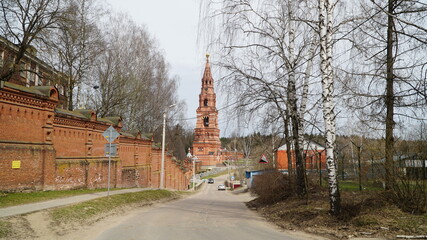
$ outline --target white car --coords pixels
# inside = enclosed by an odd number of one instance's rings
[[[220,184],[219,186],[218,184],[218,188],[219,192],[221,190],[226,190],[226,188],[224,184]]]

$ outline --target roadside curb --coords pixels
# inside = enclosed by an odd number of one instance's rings
[[[244,188],[240,189],[231,191],[232,193],[237,195],[238,194],[246,193],[249,192],[249,188]]]

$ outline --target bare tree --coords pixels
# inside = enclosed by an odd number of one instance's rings
[[[333,31],[332,26],[333,8],[332,1],[328,0],[319,0],[319,22],[320,44],[320,50],[321,64],[320,69],[322,73],[322,83],[323,113],[325,128],[326,152],[328,175],[328,179],[330,203],[330,210],[332,214],[336,215],[340,213],[341,207],[340,195],[338,185],[336,160],[334,155],[334,151],[336,138],[336,125],[335,121],[336,116],[334,110],[335,107],[334,102],[334,83],[332,67],[332,37]]]
[[[311,69],[310,60],[314,57],[312,45],[314,33],[312,28],[298,19],[313,17],[314,9],[309,7],[306,0],[298,4],[294,1],[258,1],[254,2],[246,1],[229,0],[221,2],[221,7],[212,14],[223,17],[221,24],[222,31],[212,34],[219,37],[213,41],[213,45],[217,44],[221,50],[218,65],[225,69],[227,74],[220,82],[228,88],[230,93],[237,97],[240,103],[238,107],[242,107],[251,112],[260,112],[265,116],[270,116],[269,112],[276,112],[279,114],[271,117],[274,121],[281,120],[283,125],[289,124],[292,138],[292,144],[295,153],[296,165],[296,176],[297,190],[300,195],[305,195],[306,189],[304,177],[305,173],[301,143],[304,125],[302,121],[307,101],[301,99],[307,96]],[[302,79],[306,79],[305,83]]]
[[[80,98],[84,81],[88,82],[92,68],[96,65],[98,56],[104,48],[104,44],[101,33],[97,25],[101,18],[104,11],[95,0],[73,0],[66,3],[62,19],[58,23],[58,28],[53,31],[49,39],[50,54],[52,54],[53,64],[60,72],[64,73],[64,86],[66,86],[66,95],[68,102],[68,109],[73,110],[76,106],[80,105]]]
[[[163,113],[169,105],[174,104],[185,106],[178,100],[176,91],[178,78],[169,76],[168,64],[161,53],[157,48],[155,41],[143,27],[137,25],[125,15],[112,15],[103,33],[106,44],[105,51],[101,53],[98,59],[96,70],[93,77],[97,79],[96,84],[99,88],[91,93],[91,104],[101,117],[111,115],[121,115],[128,130],[138,130],[142,132],[157,132],[162,123]],[[171,110],[175,114],[168,114],[170,125],[176,122],[171,119],[181,119],[182,109],[178,108]]]
[[[385,186],[389,189],[394,185],[394,165],[393,161],[396,129],[413,120],[419,120],[424,118],[427,101],[426,94],[426,82],[425,67],[427,63],[425,59],[427,38],[427,31],[425,27],[427,23],[426,6],[423,1],[413,0],[403,1],[392,0],[388,1],[360,1],[359,11],[355,13],[361,17],[352,25],[355,35],[347,39],[354,46],[349,55],[351,62],[351,66],[341,66],[346,75],[344,87],[348,94],[348,104],[359,113],[358,117],[365,123],[375,130],[385,131]]]
[[[2,0],[0,3],[0,34],[8,40],[16,45],[18,49],[13,62],[7,65],[0,74],[0,80],[7,81],[12,77],[14,73],[20,71],[19,66],[21,60],[27,52],[29,48],[37,43],[42,45],[50,30],[56,27],[56,24],[62,15],[61,0]]]

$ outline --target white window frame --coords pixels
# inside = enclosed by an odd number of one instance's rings
[[[34,72],[35,78],[35,86],[39,86],[39,74],[38,76],[39,72],[39,67],[40,66],[36,65],[35,74]]]

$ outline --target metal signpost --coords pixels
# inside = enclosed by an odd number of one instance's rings
[[[111,126],[105,131],[104,131],[102,135],[104,136],[109,143],[108,146],[108,153],[106,150],[106,154],[109,158],[108,163],[108,179],[107,196],[109,196],[110,188],[110,182],[111,156],[113,155],[112,148],[112,143],[120,134],[115,130],[113,126]],[[115,155],[115,154],[116,151],[114,153],[114,157]],[[114,146],[115,150],[116,150],[116,146],[115,148]],[[115,146],[115,144],[113,145]],[[106,148],[107,150],[107,147]]]
[[[105,155],[105,156],[110,157],[108,156],[115,157],[117,153],[117,144],[115,144],[107,143],[107,145],[106,143],[104,147]],[[111,144],[111,148],[110,146]]]

